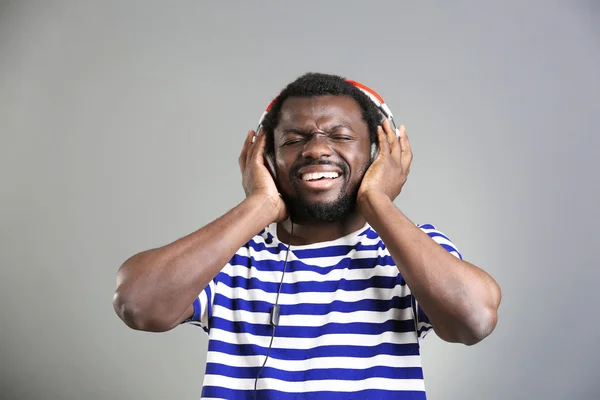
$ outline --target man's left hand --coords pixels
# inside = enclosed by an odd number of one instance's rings
[[[357,204],[367,195],[384,193],[392,201],[400,194],[401,190],[407,179],[411,163],[413,157],[405,128],[402,124],[399,128],[399,135],[398,137],[389,120],[385,120],[382,127],[378,127],[379,153],[375,160],[368,169],[364,176],[358,192]]]

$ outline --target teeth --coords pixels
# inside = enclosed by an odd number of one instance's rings
[[[336,172],[318,172],[316,173],[311,173],[303,174],[302,179],[306,181],[309,181],[324,178],[334,179],[338,177],[340,175]]]

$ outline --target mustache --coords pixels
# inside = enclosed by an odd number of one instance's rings
[[[316,165],[330,165],[335,166],[342,170],[342,171],[346,176],[349,171],[349,167],[344,163],[340,162],[338,163],[327,160],[317,159],[311,159],[304,161],[299,161],[293,164],[290,170],[290,174],[292,178],[297,177],[299,169],[306,167]]]

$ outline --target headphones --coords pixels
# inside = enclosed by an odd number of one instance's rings
[[[363,92],[376,106],[380,112],[382,117],[381,122],[388,118],[398,137],[399,135],[399,131],[394,120],[393,115],[391,111],[381,96],[373,90],[365,85],[353,80],[346,79],[344,80]],[[261,116],[253,138],[252,143],[257,138],[262,128],[263,122],[266,116],[277,99],[277,97],[271,101]],[[274,178],[276,175],[274,161],[272,155],[264,155],[269,169]],[[374,142],[371,146],[371,163],[375,160],[378,154],[378,144]]]

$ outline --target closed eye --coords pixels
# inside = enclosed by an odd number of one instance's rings
[[[287,141],[281,144],[281,147],[289,145],[292,145],[300,142],[302,140],[294,140],[290,141]]]
[[[335,141],[349,141],[354,140],[354,137],[346,135],[333,135],[328,137],[330,138],[328,139]],[[308,138],[304,137],[300,137],[302,138],[294,138],[287,140],[282,143],[282,146],[294,144],[302,142],[306,140],[308,140]]]
[[[343,142],[356,140],[356,138],[352,135],[347,134],[347,131],[353,132],[351,128],[345,125],[338,125],[323,129],[329,134],[325,134],[330,141]],[[282,147],[301,143],[311,139],[312,135],[311,133],[296,129],[287,129],[284,134],[285,140],[279,145]]]
[[[294,144],[302,142],[302,141],[306,140],[306,137],[294,137],[284,141],[281,145],[282,146]]]
[[[342,135],[334,135],[333,134],[332,139],[336,140],[343,141],[353,140],[354,138],[350,136]]]

